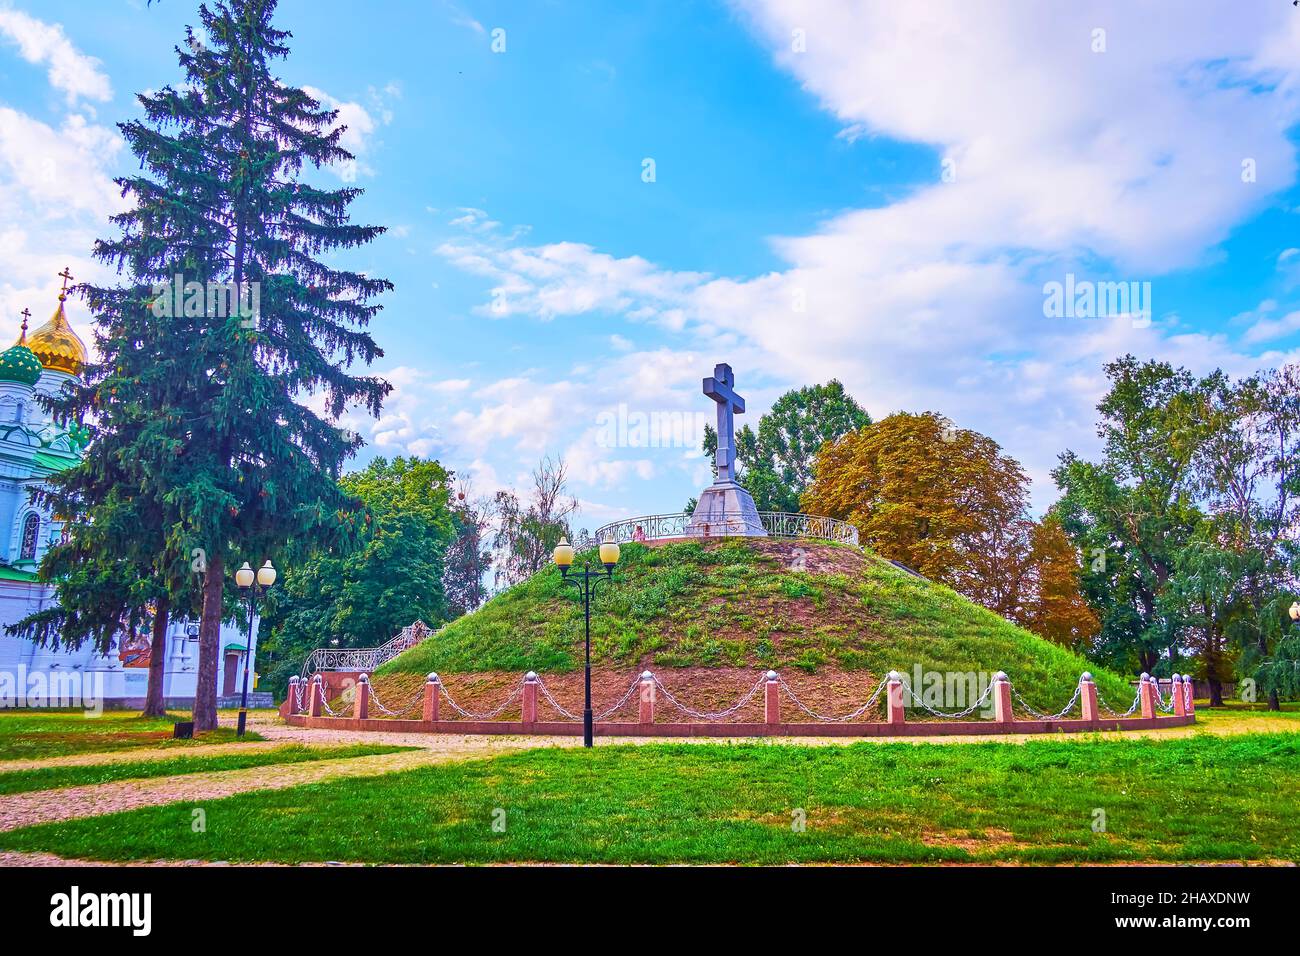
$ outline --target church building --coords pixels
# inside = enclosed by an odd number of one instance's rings
[[[69,324],[64,305],[69,275],[66,269],[57,308],[50,320],[29,335],[26,309],[18,342],[0,354],[0,687],[9,684],[0,698],[26,693],[32,706],[41,702],[39,688],[56,686],[55,679],[91,688],[109,706],[142,707],[146,694],[151,653],[167,654],[165,694],[169,706],[189,707],[195,694],[198,660],[198,623],[172,620],[164,648],[152,649],[147,631],[128,641],[124,635],[106,656],[87,644],[77,651],[45,649],[26,639],[6,635],[2,629],[57,601],[55,587],[37,581],[36,571],[46,550],[61,539],[63,520],[36,505],[30,494],[50,476],[77,463],[89,436],[81,425],[61,426],[50,419],[36,396],[51,395],[79,376],[87,359],[86,347]],[[234,624],[223,624],[221,632],[222,658],[217,677],[217,691],[223,707],[237,702],[248,638]],[[0,699],[0,706],[13,706],[15,701]]]

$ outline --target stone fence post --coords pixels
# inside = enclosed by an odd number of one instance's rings
[[[1080,677],[1082,717],[1083,721],[1095,722],[1099,720],[1098,695],[1096,686],[1090,673],[1085,671]]]
[[[355,690],[354,707],[354,718],[363,720],[368,718],[371,688],[368,677],[365,673],[359,675]]]
[[[287,691],[287,714],[291,716],[297,714],[297,699],[299,679],[297,675],[293,675],[289,679]]]
[[[310,700],[308,706],[308,714],[313,717],[320,717],[322,712],[323,696],[323,680],[322,675],[318,673],[312,677],[309,687],[309,694]]]
[[[1185,675],[1183,685],[1186,713],[1189,716],[1194,716],[1195,712],[1195,705],[1194,701],[1195,693],[1195,689],[1193,680],[1189,675]]]
[[[639,724],[649,725],[654,723],[655,697],[655,685],[652,672],[646,670],[640,675]]]
[[[903,687],[900,673],[891,670],[887,676],[886,692],[887,696],[887,722],[891,725],[901,725],[905,723],[905,714],[903,694]]]
[[[769,725],[776,725],[781,722],[780,711],[780,687],[778,673],[773,670],[769,670],[766,675],[765,686],[765,723]]]
[[[1148,673],[1143,672],[1140,679],[1139,694],[1142,718],[1153,718],[1156,714],[1156,693],[1157,687],[1154,679]]]
[[[535,671],[530,671],[525,675],[522,696],[522,721],[527,724],[535,723],[537,719],[538,699],[538,676]]]
[[[994,674],[994,684],[993,691],[995,710],[995,723],[1011,723],[1014,719],[1011,701],[1011,684],[1005,672],[1000,671]]]
[[[422,718],[426,722],[435,722],[439,720],[440,700],[440,681],[437,672],[432,672],[428,674],[424,690]]]
[[[1186,698],[1183,689],[1182,677],[1176,673],[1172,675],[1171,686],[1171,697],[1173,705],[1173,715],[1180,717],[1186,716]]]

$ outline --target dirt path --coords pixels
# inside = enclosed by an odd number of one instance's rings
[[[143,807],[178,802],[188,803],[211,800],[255,790],[283,788],[341,778],[372,776],[532,747],[529,738],[498,739],[487,746],[482,739],[460,737],[439,739],[440,746],[405,752],[294,764],[287,764],[159,778],[132,780],[0,796],[0,831],[47,822],[106,814]]]
[[[176,747],[143,748],[96,752],[22,760],[0,761],[0,773],[49,768],[140,762],[186,757],[207,757],[238,753],[261,752],[285,745],[284,741],[268,741],[257,741]]]

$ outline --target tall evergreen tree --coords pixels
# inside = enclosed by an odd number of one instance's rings
[[[176,52],[186,83],[138,96],[145,117],[119,125],[143,172],[117,180],[135,206],[113,218],[122,235],[96,243],[95,255],[128,275],[128,285],[88,288],[102,361],[85,386],[60,403],[59,413],[72,417],[133,415],[143,420],[122,460],[127,482],[163,508],[164,552],[192,558],[203,576],[195,720],[199,730],[216,727],[216,676],[231,561],[272,558],[287,541],[321,540],[362,527],[360,506],[333,481],[361,441],[335,424],[345,407],[358,406],[377,414],[389,386],[380,379],[349,374],[350,365],[382,356],[365,327],[380,308],[372,299],[392,287],[388,281],[328,266],[319,257],[369,242],[384,229],[350,223],[349,208],[361,190],[323,188],[303,181],[304,166],[318,169],[353,158],[339,143],[337,113],[275,77],[270,65],[287,56],[290,34],[272,26],[275,0],[216,0],[199,8],[203,39],[191,27]],[[323,399],[324,417],[300,402],[311,394]]]

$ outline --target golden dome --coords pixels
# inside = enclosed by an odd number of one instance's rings
[[[64,308],[65,294],[60,294],[58,308],[49,321],[27,337],[25,345],[33,351],[46,369],[61,371],[74,375],[79,375],[87,360],[87,350],[68,322]]]

